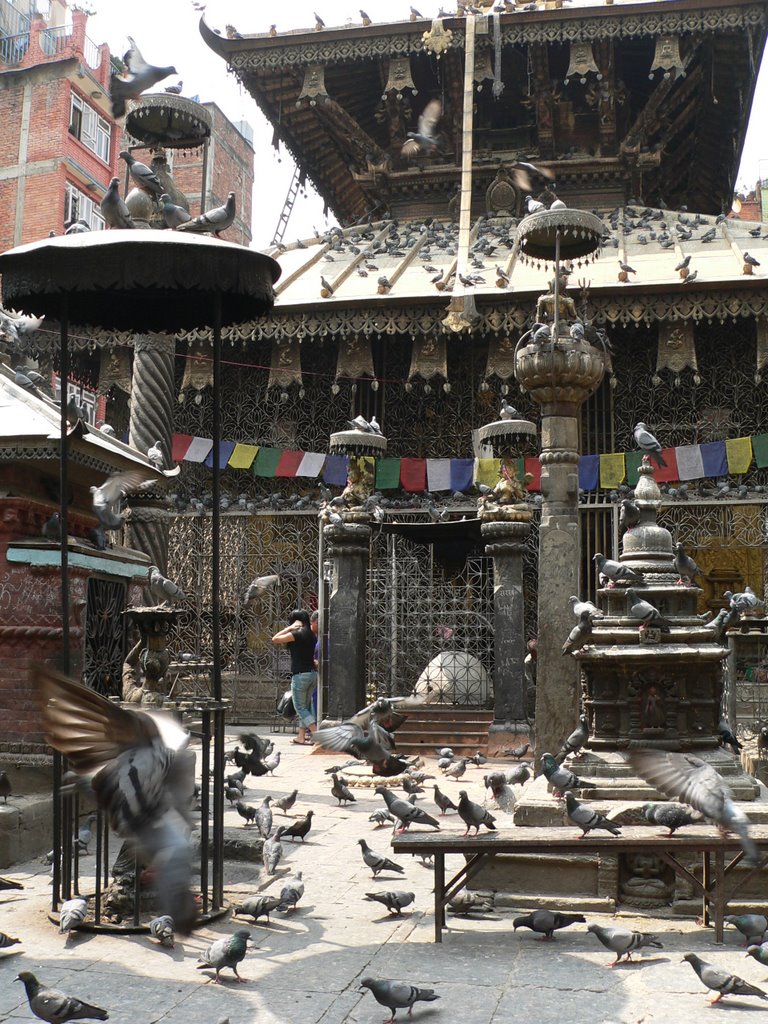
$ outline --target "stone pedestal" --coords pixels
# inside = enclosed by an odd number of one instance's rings
[[[502,518],[483,518],[481,532],[486,545],[486,553],[494,559],[494,721],[489,731],[490,751],[510,745],[516,735],[528,736],[529,726],[526,710],[527,682],[524,671],[525,645],[522,565],[524,549],[530,532],[530,511],[522,510],[518,521]]]
[[[328,555],[333,567],[330,597],[328,605],[329,625],[328,653],[329,661],[329,689],[327,714],[333,718],[349,718],[365,705],[366,657],[366,595],[371,531],[367,514],[361,511],[350,513],[343,524],[323,526]]]
[[[604,370],[604,355],[587,343],[560,339],[541,345],[529,343],[517,351],[515,369],[517,380],[541,407],[541,492],[543,497],[539,537],[538,588],[538,657],[535,725],[537,754],[557,751],[564,737],[572,731],[579,714],[580,692],[578,667],[562,657],[561,648],[574,623],[568,597],[579,593],[581,556],[578,502],[579,418],[581,405],[600,385]]]
[[[174,610],[161,606],[128,608],[124,613],[127,619],[138,627],[143,645],[139,651],[137,645],[127,658],[124,667],[124,687],[123,698],[125,702],[153,706],[162,706],[168,693],[165,676],[170,663],[170,654],[166,648],[178,614]]]

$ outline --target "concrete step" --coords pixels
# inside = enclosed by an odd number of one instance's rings
[[[434,756],[436,748],[450,747],[457,756],[471,756],[479,750],[487,754],[488,731],[493,719],[493,713],[484,709],[451,705],[429,705],[407,710],[408,720],[397,730],[396,737],[398,751],[407,754],[424,754]]]

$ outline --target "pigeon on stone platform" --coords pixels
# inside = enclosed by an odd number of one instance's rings
[[[272,811],[269,805],[272,799],[270,795],[266,795],[263,800],[262,805],[255,809],[255,821],[260,834],[264,839],[269,838],[272,828],[272,820],[273,818]]]
[[[113,119],[121,118],[126,112],[127,100],[137,100],[141,94],[172,74],[176,74],[176,68],[172,66],[163,67],[150,65],[145,61],[132,37],[128,36],[130,47],[124,55],[123,60],[126,66],[126,72],[123,78],[113,74],[110,81],[110,96]]]
[[[361,848],[362,856],[364,862],[372,871],[374,879],[380,872],[384,871],[404,874],[404,870],[402,866],[372,850],[364,839],[359,839],[358,842]]]
[[[356,802],[356,799],[349,789],[344,780],[339,778],[335,772],[332,776],[333,784],[331,790],[331,795],[336,798],[339,806],[343,803]]]
[[[594,810],[590,805],[581,802],[570,792],[565,792],[566,812],[569,821],[581,829],[583,838],[591,831],[597,829],[605,830],[614,835],[620,835],[620,829],[604,815]]]
[[[584,611],[580,616],[577,624],[572,628],[562,646],[561,652],[563,656],[574,651],[579,650],[584,646],[592,634],[593,626],[591,614],[589,611]]]
[[[754,610],[764,606],[764,601],[758,597],[749,585],[746,585],[743,592],[732,593],[731,591],[725,591],[723,597],[727,599],[731,608],[736,610],[740,613]]]
[[[160,605],[170,606],[175,603],[185,600],[186,596],[176,583],[164,576],[156,565],[150,565],[148,569],[149,579],[149,589],[152,596]]]
[[[94,486],[90,487],[93,509],[103,529],[108,530],[115,530],[123,527],[124,521],[117,511],[120,500],[129,494],[138,490],[146,483],[156,478],[149,470],[131,470],[112,474],[98,487]]]
[[[176,231],[188,231],[194,233],[214,233],[217,237],[232,225],[236,215],[235,193],[230,191],[225,204],[202,213],[189,221],[178,225]]]
[[[669,830],[661,835],[672,835],[677,829],[700,821],[700,817],[695,816],[688,807],[676,802],[666,802],[664,803],[647,803],[643,805],[642,810],[647,820],[652,824],[659,825]]]
[[[72,1020],[108,1020],[109,1015],[106,1010],[56,990],[44,987],[30,971],[22,971],[15,980],[23,981],[30,1009],[35,1016],[49,1024],[64,1024]]]
[[[276,834],[276,839],[290,838],[294,840],[299,837],[303,843],[306,836],[309,832],[311,828],[312,819],[314,812],[310,809],[303,818],[295,819],[291,825],[279,827]]]
[[[634,428],[634,439],[638,447],[643,451],[650,455],[656,462],[658,466],[663,468],[667,466],[662,455],[662,447],[657,439],[648,429],[646,424],[641,421],[636,424]]]
[[[118,177],[113,177],[107,190],[100,202],[100,211],[108,227],[120,229],[131,229],[136,228],[134,224],[127,206],[119,193],[119,181]]]
[[[246,898],[233,907],[232,914],[239,915],[251,916],[254,922],[257,922],[259,917],[265,916],[269,924],[269,914],[281,904],[281,897],[275,895],[261,894],[256,896]]]
[[[163,186],[157,175],[149,166],[138,160],[128,151],[124,149],[119,155],[128,165],[130,178],[139,189],[155,197],[160,197],[163,193]]]
[[[687,580],[689,585],[692,585],[695,578],[701,575],[701,571],[694,560],[686,552],[682,543],[678,542],[675,547],[675,552],[674,564],[679,576],[681,582]]]
[[[394,891],[383,891],[381,892],[365,894],[365,899],[381,903],[391,913],[400,916],[402,909],[414,902],[415,896],[414,892]]]
[[[396,819],[386,810],[382,809],[378,809],[369,816],[368,821],[375,823],[377,828],[387,825],[394,825]]]
[[[574,614],[579,619],[585,612],[589,613],[591,618],[600,618],[605,615],[592,601],[582,601],[577,595],[573,595],[568,598]]]
[[[4,803],[7,803],[8,797],[12,795],[12,786],[5,770],[0,770],[0,795],[3,799]]]
[[[589,738],[589,725],[587,716],[584,714],[579,715],[579,724],[575,730],[563,741],[561,748],[555,759],[557,764],[562,764],[567,757],[572,754],[577,755]]]
[[[458,813],[467,826],[464,835],[468,835],[471,828],[474,827],[477,835],[481,825],[492,831],[496,831],[495,818],[485,808],[469,799],[466,790],[461,790],[459,794]]]
[[[191,220],[191,214],[184,208],[178,205],[174,204],[171,198],[168,194],[163,192],[160,196],[161,211],[164,223],[168,229],[174,229]]]
[[[302,872],[298,871],[294,876],[286,881],[281,890],[280,895],[280,902],[276,909],[281,912],[285,913],[290,910],[295,909],[305,890],[304,883],[302,879]]]
[[[164,915],[151,919],[149,925],[150,935],[157,940],[159,944],[170,948],[174,948],[174,926],[172,918],[168,915]]]
[[[599,574],[607,579],[612,586],[618,582],[641,583],[644,581],[643,575],[627,565],[614,560],[607,559],[602,553],[598,552],[592,557],[595,563]]]
[[[634,502],[627,498],[621,500],[621,508],[619,516],[619,528],[625,532],[631,531],[640,521],[640,509]]]
[[[723,919],[724,923],[734,927],[745,937],[745,944],[756,943],[761,943],[768,928],[768,918],[761,914],[749,914],[733,915],[725,915]]]
[[[393,1024],[398,1009],[408,1009],[410,1015],[415,1002],[424,1001],[430,1002],[436,1000],[440,997],[431,989],[426,988],[421,989],[406,982],[368,978],[363,978],[360,983],[363,988],[368,988],[378,1003],[392,1011],[392,1015],[384,1024]]]
[[[624,958],[629,961],[633,951],[649,946],[663,949],[663,945],[656,935],[625,929],[601,926],[596,924],[590,924],[587,930],[596,936],[602,945],[616,954],[616,958],[609,966],[613,967]]]
[[[629,588],[626,592],[629,615],[642,623],[642,628],[659,628],[663,631],[669,632],[670,621],[664,618],[653,604],[643,598],[633,589]]]
[[[738,757],[742,749],[742,745],[734,733],[727,718],[723,716],[720,720],[718,728],[719,740],[720,745],[724,747],[730,747],[731,751]]]
[[[717,1003],[725,995],[755,996],[763,999],[768,998],[768,994],[735,975],[715,967],[695,954],[689,953],[682,958],[690,964],[702,982],[709,990],[718,992],[718,996],[710,1003]]]
[[[452,801],[450,797],[443,793],[436,784],[433,786],[434,796],[434,800],[443,816],[448,809],[458,810],[456,804]]]
[[[540,909],[526,915],[516,917],[513,921],[513,928],[524,927],[542,935],[541,941],[554,941],[554,931],[563,929],[577,923],[586,923],[586,919],[582,914],[574,913],[570,914],[562,912]]]
[[[60,918],[59,929],[60,933],[66,933],[71,937],[72,932],[81,926],[87,915],[87,903],[85,899],[81,898],[73,898],[63,902],[60,909]]]
[[[555,797],[559,799],[567,790],[590,788],[597,788],[595,784],[583,780],[567,768],[563,766],[559,766],[551,753],[544,752],[541,757],[542,770],[547,781],[552,787]]]
[[[214,983],[220,983],[220,971],[225,968],[232,969],[238,982],[244,983],[248,980],[238,974],[237,966],[245,957],[247,950],[247,944],[251,937],[250,932],[246,929],[239,929],[229,936],[216,941],[201,953],[196,966],[198,970],[215,969]]]
[[[643,779],[670,799],[686,803],[725,830],[734,832],[739,836],[747,863],[755,866],[760,860],[757,847],[749,835],[749,818],[734,804],[732,791],[725,781],[713,767],[691,754],[654,750],[631,750],[627,755],[633,768]]]
[[[293,807],[298,795],[298,790],[294,789],[291,793],[284,797],[274,801],[274,806],[280,809],[285,815]]]
[[[401,832],[405,831],[413,824],[424,824],[440,830],[440,823],[420,808],[409,802],[397,797],[386,787],[379,786],[375,788],[375,792],[383,797],[391,814],[401,822],[401,827],[397,831]]]
[[[283,854],[283,847],[278,838],[273,837],[266,840],[263,845],[262,855],[263,863],[268,875],[274,875]]]

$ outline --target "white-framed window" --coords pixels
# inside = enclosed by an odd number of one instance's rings
[[[66,226],[80,219],[87,222],[91,230],[105,230],[105,222],[98,206],[94,201],[69,182],[65,182],[65,191],[64,225]]]
[[[111,132],[109,123],[74,92],[71,95],[71,110],[69,131],[101,159],[109,164]]]

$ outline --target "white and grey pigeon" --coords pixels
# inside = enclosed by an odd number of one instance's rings
[[[582,649],[592,634],[593,626],[592,615],[588,610],[582,612],[576,625],[572,628],[562,646],[561,650],[562,656],[577,650]]]
[[[59,929],[60,933],[66,933],[70,934],[82,925],[87,915],[87,903],[85,899],[80,897],[67,900],[62,903],[60,910],[60,916]]]
[[[397,797],[386,786],[379,786],[374,789],[377,794],[382,796],[390,813],[401,822],[401,827],[397,831],[402,832],[407,830],[411,824],[424,824],[439,830],[440,826],[439,822],[420,808],[409,802]]]
[[[394,825],[395,819],[386,809],[377,809],[369,816],[368,821],[374,823],[378,829],[379,828],[388,825]]]
[[[700,958],[697,954],[689,953],[684,956],[683,960],[689,963],[708,990],[719,992],[711,1003],[717,1003],[724,995],[753,996],[765,999],[768,995],[761,989],[751,984],[731,973],[716,967]]]
[[[134,224],[127,206],[119,193],[119,181],[118,177],[113,177],[107,190],[100,203],[101,213],[106,223],[110,228],[127,229],[135,228]]]
[[[162,444],[161,440],[157,440],[147,451],[147,457],[154,467],[161,471],[164,467],[165,460],[162,448]]]
[[[638,447],[653,458],[659,467],[666,468],[666,463],[663,458],[662,453],[662,446],[656,438],[648,429],[646,424],[641,421],[636,424],[634,428],[634,439]]]
[[[613,835],[621,835],[620,830],[617,826],[601,813],[596,811],[588,804],[578,801],[572,792],[565,792],[565,798],[567,819],[582,830],[582,839],[591,831],[597,829],[608,831]]]
[[[239,929],[231,935],[216,941],[201,953],[196,966],[198,970],[215,969],[214,983],[220,983],[219,972],[225,968],[232,969],[238,982],[243,983],[247,980],[239,975],[237,966],[245,957],[247,950],[247,944],[251,938],[250,932],[246,929]]]
[[[38,317],[30,316],[14,311],[7,310],[0,306],[0,334],[8,337],[10,341],[18,344],[23,337],[38,330],[42,324],[44,317]]]
[[[616,958],[609,966],[613,967],[623,959],[630,960],[632,952],[645,947],[663,948],[663,945],[656,935],[636,931],[628,929],[608,927],[590,923],[587,930],[596,936],[603,946],[616,954]]]
[[[579,715],[579,724],[568,737],[564,740],[558,753],[555,759],[558,764],[562,764],[567,757],[572,754],[577,755],[586,742],[589,737],[589,725],[587,716],[584,714]]]
[[[254,922],[258,921],[258,917],[265,916],[269,924],[269,914],[280,905],[281,899],[278,895],[260,894],[259,895],[246,898],[232,908],[233,915],[243,915],[252,917]]]
[[[178,225],[177,231],[189,231],[195,233],[212,233],[219,237],[221,233],[230,227],[234,221],[236,212],[235,193],[229,192],[227,201],[224,205],[211,209],[184,223]]]
[[[364,839],[358,839],[359,846],[360,844],[363,861],[371,870],[374,878],[383,871],[390,873],[397,873],[404,874],[404,870],[402,866],[372,850]]]
[[[191,214],[184,208],[178,205],[174,204],[170,196],[166,193],[160,194],[161,213],[167,229],[174,229],[187,222],[192,219]]]
[[[40,665],[32,673],[40,697],[43,729],[48,743],[69,759],[72,770],[88,779],[100,808],[108,815],[111,829],[124,839],[133,840],[148,867],[155,873],[155,886],[163,913],[171,915],[179,932],[187,935],[198,914],[190,889],[192,861],[188,819],[194,791],[194,754],[186,748],[190,735],[171,716],[119,707],[92,689]]]
[[[378,1003],[392,1011],[392,1015],[384,1024],[393,1024],[398,1009],[408,1009],[410,1015],[415,1002],[422,1001],[432,1002],[440,997],[430,988],[419,988],[406,982],[375,979],[368,977],[362,979],[360,983],[362,987],[369,989]]]
[[[278,574],[270,574],[255,578],[247,587],[243,599],[244,603],[248,604],[259,599],[272,590],[279,580]]]
[[[177,73],[176,68],[172,66],[159,67],[148,64],[144,59],[132,37],[127,36],[130,46],[123,58],[126,68],[125,76],[121,77],[113,74],[110,81],[110,96],[113,118],[117,119],[125,115],[127,100],[137,100],[140,95],[170,75]]]
[[[611,559],[607,559],[602,553],[598,552],[592,557],[595,564],[600,575],[604,577],[612,584],[619,582],[642,583],[644,578],[641,573],[627,565]]]
[[[391,913],[400,916],[403,909],[414,902],[415,896],[414,892],[396,891],[385,891],[373,893],[367,893],[364,898],[370,901],[379,902]]]
[[[128,151],[124,149],[119,155],[128,165],[130,178],[138,188],[157,198],[163,194],[163,186],[157,175],[149,166],[138,160]]]
[[[504,397],[502,401],[499,419],[504,421],[517,419],[521,418],[519,413]]]
[[[630,588],[626,591],[629,615],[640,621],[645,628],[651,627],[669,630],[670,622],[662,616],[656,607],[637,593],[634,589]]]
[[[691,754],[654,750],[632,750],[627,754],[633,769],[647,782],[669,799],[685,803],[715,823],[723,830],[734,832],[739,836],[746,861],[753,866],[760,862],[759,850],[749,834],[749,820],[746,815],[734,802],[732,789],[712,766]]]
[[[302,872],[298,871],[292,878],[288,879],[282,888],[280,894],[280,904],[275,908],[279,911],[285,913],[295,908],[305,891],[305,887],[302,877]]]
[[[466,770],[467,758],[462,758],[457,761],[449,765],[449,766],[444,772],[445,777],[453,778],[457,780],[460,779]]]
[[[279,839],[273,837],[266,840],[263,845],[262,853],[263,863],[268,875],[274,875],[278,865],[283,855],[284,848]]]
[[[568,598],[573,612],[578,619],[584,612],[588,612],[591,618],[602,618],[604,614],[592,601],[586,600],[581,600],[577,595],[573,595]]]
[[[152,919],[149,923],[150,934],[159,944],[170,948],[174,948],[175,940],[173,919],[168,915],[162,915]]]
[[[275,750],[271,753],[263,758],[263,762],[269,773],[269,774],[274,775],[275,770],[280,766],[281,754],[279,750]]]
[[[118,511],[119,502],[129,494],[138,490],[146,483],[156,478],[150,470],[131,470],[112,474],[99,486],[90,486],[93,509],[102,528],[106,530],[116,530],[122,528],[124,522]]]
[[[148,568],[149,582],[149,590],[154,599],[160,604],[169,606],[176,602],[185,600],[186,596],[176,583],[164,576],[156,565],[150,565]]]
[[[272,797],[266,794],[261,805],[255,809],[255,821],[261,836],[265,839],[269,838],[272,830],[273,814],[270,805]]]

